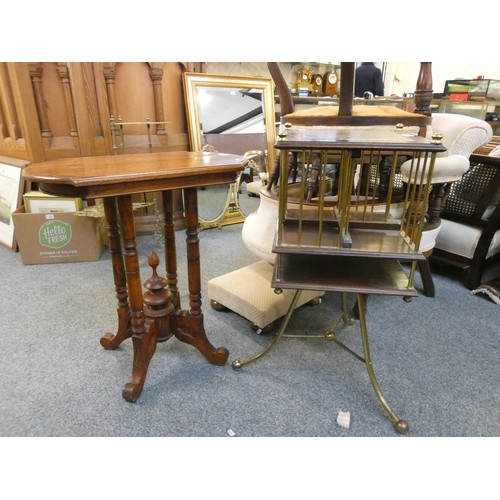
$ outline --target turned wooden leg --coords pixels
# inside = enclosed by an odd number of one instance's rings
[[[172,317],[172,332],[178,339],[195,347],[204,355],[209,362],[218,365],[222,365],[226,363],[229,353],[226,348],[216,348],[208,341],[204,329],[201,307],[201,280],[198,226],[198,219],[197,196],[196,188],[185,188],[184,192],[186,229],[186,240],[187,250],[189,301],[190,311],[179,311]]]
[[[158,333],[154,323],[149,330],[148,335],[145,335],[145,320],[143,308],[143,300],[138,257],[136,246],[131,194],[118,197],[118,208],[121,224],[125,268],[129,294],[130,310],[134,356],[132,374],[130,382],[125,385],[122,394],[125,399],[132,402],[137,400],[141,393],[151,356],[151,345],[155,346]]]
[[[435,297],[435,288],[429,262],[427,257],[425,260],[418,261],[418,266],[422,281],[423,285],[423,291],[425,296],[430,297]]]
[[[166,276],[168,284],[168,289],[172,294],[172,301],[177,310],[181,308],[179,291],[178,293],[176,244],[175,239],[174,209],[173,192],[169,190],[162,192],[162,196],[164,212],[164,219],[163,232],[165,244],[165,254]]]
[[[128,299],[127,284],[123,259],[121,241],[118,226],[118,219],[115,196],[103,199],[106,220],[108,227],[108,237],[112,263],[115,288],[118,305],[117,311],[118,319],[118,327],[116,335],[107,332],[100,340],[101,345],[106,349],[111,350],[117,348],[123,341],[132,336],[132,331],[130,319],[130,311]]]
[[[315,195],[316,196],[318,192],[318,180],[320,173],[320,156],[316,154],[313,160],[310,174],[310,178],[307,181],[307,191],[306,199],[309,203]]]

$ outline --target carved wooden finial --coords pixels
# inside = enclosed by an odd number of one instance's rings
[[[157,254],[153,250],[148,258],[148,263],[152,269],[152,275],[143,285],[148,289],[143,295],[144,306],[145,324],[147,331],[154,325],[158,333],[157,341],[162,342],[166,340],[172,335],[170,325],[170,316],[174,310],[174,306],[172,302],[172,293],[167,289],[168,283],[167,279],[158,276],[157,270],[160,260]]]
[[[149,290],[157,292],[159,290],[161,290],[167,286],[167,280],[158,276],[157,272],[157,268],[160,262],[160,260],[156,252],[152,251],[148,258],[148,263],[152,269],[152,275],[144,284],[145,288]]]

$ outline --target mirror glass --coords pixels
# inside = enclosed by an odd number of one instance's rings
[[[198,199],[200,223],[200,228],[218,227],[243,221],[246,215],[255,211],[259,203],[258,192],[268,174],[268,168],[274,165],[275,120],[273,82],[270,78],[215,75],[199,73],[184,73],[184,85],[190,146],[193,151],[205,150],[244,155],[249,159],[249,166],[240,175],[237,182],[228,186],[212,186],[200,189]]]

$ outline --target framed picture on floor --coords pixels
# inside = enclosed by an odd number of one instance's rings
[[[0,243],[15,251],[17,248],[14,232],[14,227],[11,214],[16,210],[21,203],[25,182],[22,176],[22,169],[30,162],[11,158],[0,156]]]
[[[70,212],[72,213],[81,211],[83,208],[83,203],[82,198],[76,197],[60,197],[51,195],[36,191],[31,191],[23,195],[25,209],[26,213],[42,213],[65,212]]]

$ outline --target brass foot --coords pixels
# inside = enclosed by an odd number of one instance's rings
[[[394,428],[398,433],[403,434],[407,434],[409,431],[409,425],[406,421],[402,420],[399,420],[394,423]]]
[[[235,359],[232,364],[232,368],[235,370],[237,370],[241,369],[243,365],[239,359]]]
[[[325,340],[330,341],[334,340],[335,338],[335,336],[334,331],[330,330],[324,334],[324,336]]]

